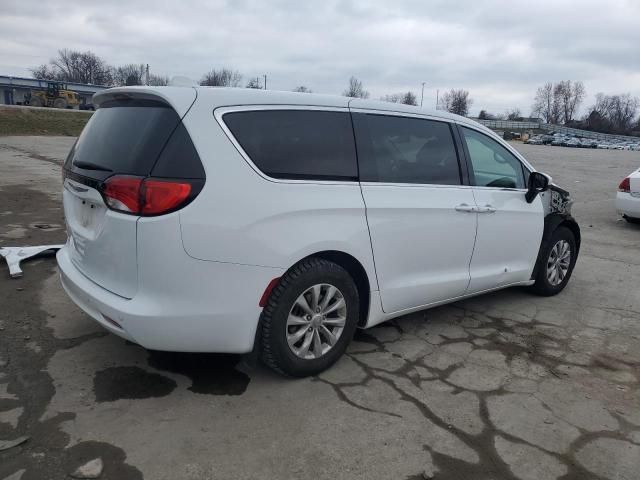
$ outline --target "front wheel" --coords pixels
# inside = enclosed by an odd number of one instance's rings
[[[261,318],[261,356],[264,363],[279,373],[297,377],[301,377],[318,374],[329,367],[342,356],[355,331],[359,316],[359,298],[357,288],[351,276],[340,266],[332,262],[318,258],[311,258],[301,262],[292,268],[282,277],[270,296]]]
[[[538,270],[532,290],[536,293],[543,296],[550,296],[555,295],[564,289],[570,278],[577,258],[577,247],[575,238],[573,232],[566,227],[560,226],[553,233],[543,252],[543,261]]]
[[[42,107],[43,105],[42,99],[41,98],[36,96],[32,96],[29,102],[29,106],[36,107]]]

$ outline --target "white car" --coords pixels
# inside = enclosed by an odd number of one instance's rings
[[[622,180],[619,186],[616,199],[616,206],[618,213],[622,215],[626,220],[632,223],[640,223],[640,169],[638,169]]]
[[[570,278],[580,247],[580,229],[570,214],[571,198],[545,175],[537,172],[517,151],[485,127],[464,117],[395,104],[339,97],[246,89],[166,87],[129,87],[104,90],[93,97],[97,109],[73,147],[64,166],[63,200],[69,238],[57,256],[62,283],[71,299],[110,332],[150,349],[198,352],[258,352],[265,363],[277,371],[294,376],[316,375],[341,357],[357,327],[366,328],[401,315],[509,286],[529,286],[540,295],[560,293]]]

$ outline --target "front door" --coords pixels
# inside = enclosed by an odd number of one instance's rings
[[[463,295],[469,283],[469,267],[475,239],[477,214],[471,188],[462,185],[462,174],[450,123],[423,118],[361,112],[353,114],[361,182],[383,310],[390,313],[422,306]]]
[[[530,280],[538,253],[544,227],[544,212],[540,195],[530,204],[525,201],[526,187],[529,171],[515,155],[494,139],[477,130],[461,126],[463,142],[466,149],[473,191],[478,210],[478,227],[473,256],[470,267],[471,280],[468,292],[473,293],[497,287]]]

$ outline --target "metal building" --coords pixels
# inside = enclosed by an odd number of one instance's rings
[[[17,105],[23,104],[25,95],[32,90],[46,90],[48,81],[29,78],[0,75],[0,104]],[[79,83],[65,82],[69,89],[77,93],[81,103],[91,103],[91,98],[94,93],[110,87],[98,85],[83,84]]]

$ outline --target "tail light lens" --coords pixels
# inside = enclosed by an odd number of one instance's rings
[[[191,184],[184,181],[169,181],[161,180],[147,179],[142,182],[141,189],[141,195],[143,199],[142,210],[141,208],[142,215],[157,215],[174,210],[182,205],[188,198],[191,192],[192,188]]]
[[[625,192],[629,193],[630,191],[630,179],[631,178],[627,177],[620,183],[619,188],[618,188],[620,192]]]
[[[117,175],[107,179],[103,185],[102,191],[106,204],[110,209],[129,214],[145,216],[156,216],[174,211],[184,206],[192,200],[199,191],[201,182],[192,182],[188,180],[171,180]]]
[[[139,214],[141,210],[140,194],[141,186],[143,180],[142,178],[126,176],[115,176],[106,180],[104,184],[103,191],[105,202],[109,208],[126,213]]]

